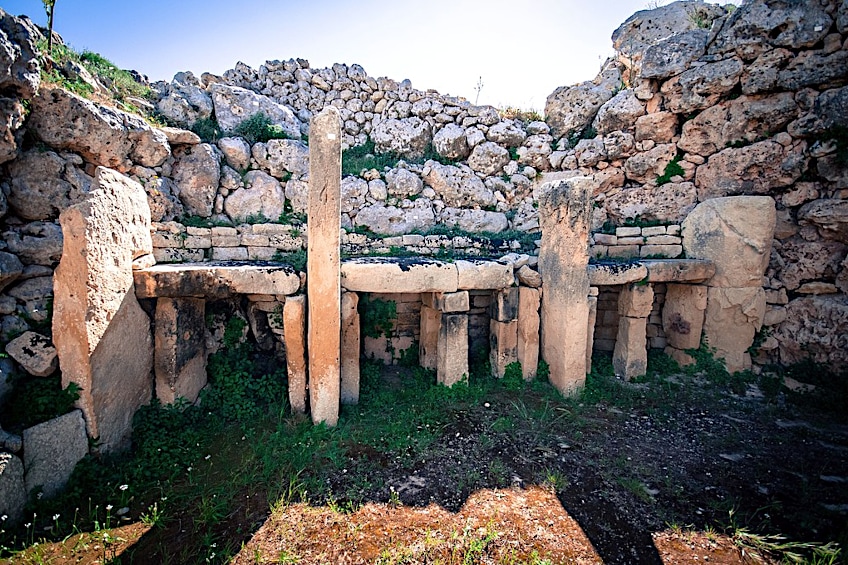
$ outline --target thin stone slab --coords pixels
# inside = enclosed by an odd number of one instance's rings
[[[645,375],[647,367],[647,343],[646,332],[647,318],[633,318],[621,316],[619,320],[619,326],[613,356],[613,368],[616,376],[629,380],[633,378]]]
[[[502,378],[505,374],[506,366],[510,364],[518,361],[518,321],[514,320],[509,322],[500,322],[493,319],[490,322],[490,361],[492,376],[498,378]]]
[[[457,260],[454,264],[458,272],[458,288],[462,290],[478,290],[507,288],[514,284],[514,275],[512,265],[492,261],[480,260]]]
[[[67,414],[23,430],[25,480],[27,492],[31,492],[39,486],[45,497],[55,496],[64,488],[72,473],[76,464],[88,453],[88,440],[81,410],[75,410]]]
[[[9,453],[0,452],[0,516],[5,516],[6,520],[3,525],[8,527],[17,525],[21,520],[27,500],[24,478],[24,468],[20,459],[16,456]]]
[[[589,316],[587,326],[587,342],[586,355],[587,373],[590,373],[592,368],[592,357],[594,342],[594,332],[597,319],[597,310],[598,298],[595,294],[588,297],[589,309]]]
[[[353,292],[343,292],[341,299],[341,377],[340,399],[341,403],[353,405],[358,403],[360,391],[360,317],[358,311],[359,296]]]
[[[194,297],[212,299],[223,299],[237,294],[293,295],[299,291],[300,279],[296,271],[290,266],[277,263],[245,263],[233,262],[221,263],[210,262],[206,263],[160,264],[133,272],[137,298],[175,297]]]
[[[468,378],[468,314],[442,314],[439,329],[437,351],[437,382],[449,387]]]
[[[286,298],[283,308],[283,326],[285,350],[288,375],[289,399],[293,412],[305,415],[307,406],[307,381],[306,334],[307,325],[306,316],[306,295],[298,295]]]
[[[419,363],[422,368],[436,370],[438,361],[437,352],[441,319],[441,314],[438,310],[426,305],[422,305],[420,312]]]
[[[193,298],[159,298],[156,303],[154,341],[154,365],[156,396],[164,404],[172,404],[179,398],[184,398],[192,404],[196,401],[201,390],[207,383],[205,337],[205,300]]]
[[[541,290],[528,287],[519,287],[518,321],[518,344],[517,348],[518,360],[522,368],[522,375],[525,380],[532,380],[536,377],[539,357],[539,334],[540,320],[539,311],[541,299]]]
[[[357,258],[344,261],[341,267],[341,284],[347,290],[360,292],[393,293],[457,292],[457,266],[453,263],[448,263],[431,259],[410,257],[398,258],[381,257],[379,258]]]
[[[590,285],[595,286],[609,286],[626,284],[643,280],[648,276],[648,271],[644,264],[636,263],[603,262],[588,264],[587,271],[589,277]]]
[[[697,283],[710,279],[715,273],[716,267],[712,261],[699,259],[644,259],[639,262],[646,267],[648,272],[648,282],[682,282]]]

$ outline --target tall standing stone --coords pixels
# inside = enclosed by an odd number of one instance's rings
[[[541,339],[542,357],[549,365],[551,383],[564,395],[574,395],[585,385],[586,367],[589,281],[587,272],[589,232],[591,221],[591,203],[592,181],[585,177],[577,177],[569,179],[554,181],[542,187],[539,199],[539,212],[542,235],[539,257],[539,271],[542,277],[544,290],[541,302]]]
[[[340,230],[341,198],[340,194],[341,176],[341,128],[340,113],[336,107],[330,105],[310,121],[310,172],[308,202],[308,244],[307,279],[309,283],[308,322],[309,395],[312,420],[334,426],[338,421],[340,397],[340,348],[341,334],[340,301]]]
[[[184,398],[192,403],[196,401],[200,391],[207,384],[205,337],[205,300],[194,298],[170,298],[162,297],[157,299],[155,318],[155,344],[154,361],[156,396],[164,404],[172,404],[179,398]]]
[[[54,300],[53,335],[62,370],[63,387],[74,381],[82,389],[77,403],[84,413],[88,435],[99,439],[102,451],[110,451],[124,447],[128,442],[136,409],[150,401],[152,392],[153,342],[149,319],[136,300],[132,268],[132,260],[152,252],[150,229],[150,212],[145,191],[138,183],[114,171],[100,167],[96,171],[92,189],[81,202],[66,209],[59,217],[64,237],[62,258],[54,277]]]
[[[439,331],[441,322],[441,313],[437,310],[422,303],[420,314],[419,363],[422,368],[435,370],[437,368],[438,358],[437,354],[438,346]]]
[[[588,299],[589,311],[587,326],[586,368],[587,373],[590,373],[592,369],[592,357],[594,341],[594,332],[597,319],[597,306],[598,304],[597,287],[591,287]]]
[[[340,399],[343,404],[357,404],[359,400],[360,388],[360,319],[358,311],[358,294],[354,292],[344,292],[341,297],[341,371],[340,376],[341,382]]]
[[[438,337],[437,366],[437,382],[449,387],[463,380],[467,381],[468,375],[468,314],[442,314]]]
[[[306,314],[306,295],[301,295],[286,297],[283,309],[283,327],[288,377],[289,401],[293,412],[305,415],[307,407],[307,362],[306,331],[307,325]]]
[[[540,323],[539,310],[541,298],[541,290],[522,286],[519,290],[518,325],[518,361],[521,365],[523,378],[528,381],[534,379],[537,373],[539,353],[539,331]]]

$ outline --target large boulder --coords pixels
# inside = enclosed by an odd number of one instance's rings
[[[171,179],[166,177],[156,177],[145,181],[144,187],[148,197],[148,203],[151,215],[151,221],[157,222],[170,221],[181,218],[185,213],[185,209],[178,196],[179,189]]]
[[[803,297],[790,301],[786,308],[787,315],[785,321],[775,328],[773,334],[779,344],[780,363],[788,365],[808,359],[828,366],[835,372],[842,371],[848,368],[848,295],[828,295]]]
[[[394,206],[386,206],[382,204],[376,204],[362,208],[358,213],[355,219],[355,226],[365,227],[378,234],[387,235],[399,235],[411,233],[415,231],[425,231],[435,225],[435,215],[429,202],[423,199],[417,199],[411,208],[398,208]]]
[[[780,131],[797,116],[798,108],[792,93],[787,92],[768,96],[743,96],[706,109],[693,119],[684,123],[682,135],[678,145],[681,150],[706,156],[721,150],[736,142],[750,143],[758,141],[772,132]]]
[[[32,99],[37,93],[40,82],[39,52],[36,46],[40,34],[28,19],[19,18],[9,14],[0,9],[0,90],[24,99]]]
[[[237,189],[228,196],[224,202],[224,210],[231,219],[237,223],[243,222],[252,217],[272,221],[276,221],[284,211],[285,195],[279,181],[263,171],[255,170],[247,173],[244,179],[245,187]]]
[[[154,86],[158,91],[160,96],[155,105],[156,110],[168,120],[183,127],[191,127],[199,120],[208,119],[212,116],[213,108],[212,98],[203,88],[199,80],[190,72],[182,72],[176,74],[170,83],[158,83]]]
[[[633,89],[623,89],[601,107],[592,125],[597,134],[604,135],[614,131],[632,129],[637,119],[645,113],[645,104],[636,97]]]
[[[220,172],[220,158],[217,148],[209,144],[202,143],[197,145],[179,147],[175,152],[175,160],[172,170],[172,178],[178,189],[179,196],[187,214],[208,217],[212,214],[215,197],[218,191]]]
[[[8,250],[16,255],[26,265],[36,265],[53,266],[60,258],[62,253],[63,239],[62,230],[59,225],[49,222],[36,221],[25,225],[20,228],[11,229],[3,234]]]
[[[527,137],[522,146],[517,149],[518,159],[518,164],[532,167],[538,171],[546,171],[550,169],[550,162],[549,157],[552,152],[552,148],[551,143],[554,139],[548,134],[538,134]]]
[[[448,207],[443,210],[440,217],[443,224],[449,226],[456,227],[464,231],[472,233],[498,233],[508,229],[508,221],[504,213],[481,210],[461,209]]]
[[[650,150],[636,154],[626,160],[624,167],[625,173],[628,179],[642,183],[656,181],[657,177],[663,175],[667,166],[674,158],[677,152],[675,145],[670,143],[657,145]]]
[[[838,271],[848,249],[845,244],[837,241],[808,241],[799,236],[794,236],[782,241],[776,251],[774,259],[774,265],[777,269],[777,277],[789,291],[797,290],[804,282],[813,282],[833,278],[834,274]]]
[[[29,428],[23,431],[26,491],[31,492],[39,487],[45,497],[53,497],[62,491],[70,478],[75,466],[88,452],[88,440],[82,412],[77,410]]]
[[[447,206],[456,207],[470,207],[474,206],[485,207],[495,205],[496,201],[493,191],[487,188],[468,166],[462,165],[455,166],[451,165],[442,165],[434,161],[427,161],[425,169],[424,181],[442,198]]]
[[[724,360],[727,370],[732,373],[751,368],[751,359],[748,350],[753,343],[756,333],[761,329],[766,309],[766,299],[764,290],[760,287],[726,288],[712,286],[708,289],[706,310],[703,329],[705,342],[715,350],[716,356]]]
[[[467,141],[465,128],[455,124],[447,124],[434,135],[432,141],[434,149],[439,155],[447,159],[456,160],[465,159],[469,153],[469,147]]]
[[[716,271],[713,277],[706,283],[710,286],[731,287],[761,287],[763,275],[769,260],[776,219],[775,202],[770,196],[735,196],[708,200],[698,205],[688,216],[682,225],[683,247],[687,258],[712,260],[715,264]]]
[[[273,124],[281,127],[283,132],[289,137],[295,139],[301,139],[301,123],[289,107],[279,104],[270,98],[247,89],[220,83],[211,84],[210,90],[216,118],[221,128],[225,131],[232,131],[245,120],[255,114],[260,113],[270,118]]]
[[[711,198],[742,194],[766,194],[778,188],[789,186],[799,179],[806,169],[807,159],[802,152],[786,148],[773,140],[767,140],[744,147],[725,149],[711,156],[707,163],[697,168],[695,180],[699,193],[699,200],[703,201]]]
[[[245,170],[250,166],[251,148],[247,142],[241,137],[225,137],[218,140],[217,146],[222,153],[228,165],[236,170]]]
[[[160,165],[172,154],[165,133],[151,127],[140,117],[105,106],[104,107],[57,87],[43,89],[33,101],[32,112],[28,121],[29,129],[44,142],[52,147],[76,152],[93,164],[128,171],[134,162],[146,167],[155,167]]]
[[[814,225],[818,230],[820,235],[826,239],[833,239],[848,244],[848,200],[830,199],[821,199],[806,203],[798,210],[798,219],[800,224]]]
[[[787,126],[787,132],[796,137],[814,136],[823,132],[834,126],[848,127],[848,86],[837,89],[826,90],[816,97],[812,110],[808,113]]]
[[[31,375],[41,377],[45,377],[54,373],[58,368],[57,352],[48,338],[35,332],[29,331],[9,342],[5,348],[6,353],[22,366],[25,371]]]
[[[385,174],[387,186],[388,195],[399,197],[404,197],[419,195],[423,189],[423,182],[419,176],[410,170],[401,168],[391,170]]]
[[[125,447],[129,441],[133,416],[138,408],[150,401],[153,360],[153,344],[150,320],[136,299],[132,265],[135,259],[152,253],[150,214],[145,191],[139,184],[120,174],[101,167],[96,170],[94,188],[83,201],[68,208],[61,214],[60,219],[65,238],[62,259],[55,272],[54,283],[55,295],[53,325],[53,336],[62,369],[63,387],[74,381],[81,389],[78,406],[84,411],[88,435],[100,439],[101,449],[107,452]]]
[[[486,138],[490,141],[509,147],[518,147],[523,143],[527,136],[527,132],[512,120],[505,119],[490,127],[486,133]]]
[[[24,268],[23,265],[16,255],[4,251],[0,251],[0,291],[13,282],[22,274]]]
[[[503,147],[495,143],[486,141],[475,146],[468,159],[468,164],[471,169],[489,176],[500,174],[503,170],[503,168],[510,160],[509,151]]]
[[[5,516],[8,525],[15,526],[21,521],[27,500],[27,495],[25,484],[23,463],[18,457],[10,453],[0,452],[0,515]]]
[[[666,223],[678,223],[684,220],[697,203],[697,194],[694,184],[690,182],[668,183],[658,186],[649,186],[629,188],[624,189],[606,198],[604,203],[608,216],[618,224],[627,219],[639,218],[643,220],[654,220]]]
[[[371,137],[375,145],[375,150],[379,153],[393,153],[399,156],[412,159],[423,157],[432,139],[431,125],[417,117],[399,119],[390,119],[382,121],[372,129]]]
[[[296,177],[303,177],[309,174],[309,149],[302,141],[281,139],[273,139],[266,143],[269,170],[272,175],[278,178],[282,178],[288,175]]]
[[[843,85],[848,74],[848,51],[840,50],[832,53],[827,53],[820,51],[805,51],[790,60],[788,64],[778,74],[777,86],[786,90],[799,90],[805,87],[813,87],[819,85]]]
[[[676,113],[684,114],[703,109],[715,104],[725,95],[732,91],[738,83],[744,68],[742,61],[737,57],[730,58],[694,67],[676,76],[662,84],[661,90],[667,102],[666,109]]]
[[[10,164],[8,170],[11,178],[8,199],[9,204],[18,216],[27,220],[49,220],[57,218],[59,213],[90,188],[90,178],[52,151],[42,151],[35,149],[25,152],[21,157]]]
[[[675,34],[648,47],[644,53],[640,74],[641,78],[660,79],[665,79],[688,70],[691,64],[699,59],[705,52],[709,35],[707,30],[699,28]]]
[[[0,164],[1,164],[16,158],[22,132],[21,133],[20,128],[23,124],[26,113],[24,106],[19,100],[0,97]]]
[[[594,80],[581,83],[577,85],[560,87],[547,97],[545,108],[546,123],[551,127],[551,134],[555,139],[583,132],[591,123],[601,106],[611,99],[619,88],[622,80],[621,73],[615,65],[608,65]]]

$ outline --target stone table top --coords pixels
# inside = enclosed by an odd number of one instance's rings
[[[133,272],[136,294],[139,298],[170,297],[201,297],[213,299],[226,298],[235,294],[291,295],[297,293],[300,288],[300,278],[296,270],[287,264],[267,262],[206,262],[202,263],[160,264]]]

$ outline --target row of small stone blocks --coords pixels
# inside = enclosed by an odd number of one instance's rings
[[[619,294],[621,289],[616,287],[601,287],[599,294],[597,308],[597,318],[594,330],[594,350],[613,352],[618,331],[620,315],[618,311]],[[666,285],[662,283],[653,283],[654,299],[651,312],[648,318],[647,329],[648,348],[662,350],[668,345],[662,325],[662,306],[665,299]]]
[[[680,235],[680,225],[675,224],[666,226],[636,227],[618,227],[615,234],[593,233],[590,248],[590,256],[598,258],[624,258],[661,256],[668,258],[678,258],[682,253],[682,239]]]

